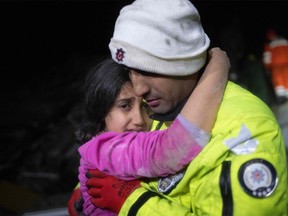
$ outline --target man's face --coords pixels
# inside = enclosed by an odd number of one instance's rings
[[[153,113],[163,114],[167,113],[171,111],[190,94],[196,85],[197,79],[198,74],[194,74],[189,76],[181,77],[171,76],[167,76],[156,74],[144,72],[140,72],[135,70],[131,70],[130,75],[133,85],[134,90],[136,95],[140,97],[142,96],[147,102],[151,109]]]

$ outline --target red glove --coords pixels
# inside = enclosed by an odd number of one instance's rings
[[[95,206],[103,209],[107,209],[118,214],[122,206],[128,197],[135,189],[140,187],[140,180],[124,181],[126,180],[117,179],[116,177],[107,175],[103,173],[98,170],[90,170],[86,175],[88,179],[86,183],[88,189],[88,193],[91,197],[91,201]]]
[[[76,189],[75,188],[68,202],[68,211],[70,216],[80,216],[82,212],[83,208],[82,206],[84,201],[82,197],[81,192],[79,188]]]

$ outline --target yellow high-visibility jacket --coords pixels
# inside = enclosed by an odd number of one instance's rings
[[[249,92],[230,81],[227,86],[212,134],[211,140],[185,170],[167,178],[156,179],[146,183],[142,183],[142,187],[134,191],[128,198],[122,207],[119,215],[154,215],[176,216],[190,215],[227,216],[231,215],[238,216],[253,216],[288,215],[287,165],[286,152],[281,130],[273,114],[266,104]],[[162,124],[162,129],[170,124]]]

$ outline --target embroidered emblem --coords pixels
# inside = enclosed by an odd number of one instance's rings
[[[179,181],[183,178],[185,171],[183,171],[173,175],[164,178],[160,178],[159,182],[158,180],[158,191],[162,193],[166,193],[170,191],[172,188],[176,186]]]
[[[238,174],[238,178],[242,187],[246,193],[253,197],[258,198],[264,198],[269,196],[272,194],[276,187],[278,182],[277,174],[275,169],[273,165],[267,161],[263,159],[254,159],[245,163],[241,166]]]
[[[124,55],[125,53],[123,49],[121,48],[119,49],[117,49],[116,56],[116,58],[118,62],[122,62],[125,56]]]

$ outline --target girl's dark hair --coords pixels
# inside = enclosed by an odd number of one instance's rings
[[[76,134],[79,141],[83,143],[91,139],[95,135],[100,132],[104,130],[105,126],[105,118],[113,106],[118,95],[123,85],[128,81],[130,81],[129,76],[129,71],[124,65],[120,65],[110,58],[108,58],[98,63],[93,65],[88,71],[85,81],[83,91],[84,89],[84,104],[85,114],[83,124],[79,131]]]

